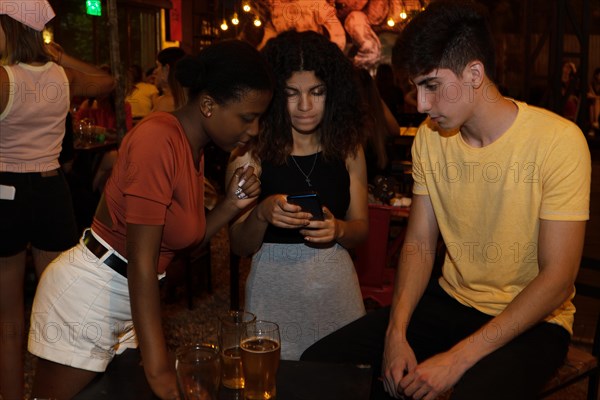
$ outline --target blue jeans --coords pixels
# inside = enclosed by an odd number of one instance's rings
[[[467,371],[454,387],[452,395],[453,400],[533,399],[564,360],[570,339],[569,333],[562,327],[549,323],[540,323],[520,335],[506,345],[485,357]],[[435,280],[430,284],[414,312],[407,331],[407,338],[419,362],[448,349],[477,330],[493,318],[474,309],[463,305],[452,298],[442,290]],[[301,359],[312,361],[371,364],[374,373],[371,399],[392,399],[384,391],[380,377],[385,334],[389,319],[390,307],[385,307],[374,311],[320,340],[304,352]],[[494,340],[500,332],[485,332],[489,340]]]

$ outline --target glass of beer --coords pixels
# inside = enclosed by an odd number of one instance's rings
[[[221,351],[222,365],[222,385],[230,389],[244,389],[244,376],[242,368],[241,351],[240,345],[242,336],[247,324],[256,320],[255,314],[243,311],[230,311],[219,317],[219,346]]]
[[[184,346],[177,349],[176,356],[176,372],[182,399],[187,400],[217,400],[217,397],[221,374],[221,361],[218,349],[216,346],[208,344],[198,344],[196,345]]]
[[[280,355],[280,336],[278,324],[271,322],[258,320],[247,324],[241,339],[242,363],[245,378],[244,395],[245,400],[264,400],[275,399],[276,395],[276,376],[279,365]]]

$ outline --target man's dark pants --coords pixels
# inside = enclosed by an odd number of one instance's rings
[[[452,400],[499,400],[534,399],[545,383],[564,360],[570,339],[568,332],[556,324],[540,323],[481,360],[465,373],[453,389]],[[407,331],[407,338],[419,362],[448,349],[486,324],[492,317],[459,303],[444,292],[436,281],[432,281],[414,312]],[[373,387],[371,399],[391,399],[384,391],[381,379],[381,367],[385,333],[388,324],[390,307],[384,307],[374,311],[320,340],[304,352],[301,359],[314,361],[363,364],[371,364],[374,371]],[[483,332],[484,340],[496,340],[504,333],[491,326]]]

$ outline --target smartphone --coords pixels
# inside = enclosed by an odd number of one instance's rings
[[[313,215],[312,220],[324,220],[321,202],[319,197],[316,192],[307,192],[305,193],[293,194],[287,196],[287,201],[292,204],[299,205],[302,209],[302,211],[308,212]]]

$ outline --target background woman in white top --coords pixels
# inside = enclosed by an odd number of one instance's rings
[[[36,272],[38,276],[53,258],[77,242],[77,231],[69,189],[60,168],[58,159],[65,130],[65,123],[71,96],[96,96],[110,92],[115,84],[111,76],[66,54],[57,46],[45,48],[41,34],[44,25],[54,14],[47,2],[39,1],[36,7],[26,6],[21,3],[21,7],[0,8],[0,36],[0,221],[0,312],[0,321],[9,333],[0,339],[0,399],[23,399],[24,382],[22,353],[24,334],[24,296],[23,292],[27,246],[31,245]],[[38,10],[38,18],[32,18],[32,10]]]

